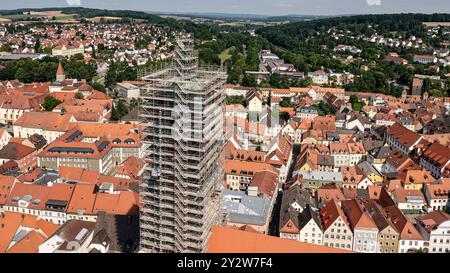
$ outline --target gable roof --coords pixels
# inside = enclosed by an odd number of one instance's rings
[[[0,158],[4,159],[19,160],[32,153],[36,150],[35,149],[25,145],[18,143],[14,143],[10,142],[0,150]]]
[[[262,193],[272,198],[274,195],[277,189],[278,183],[278,172],[274,172],[269,170],[260,170],[255,173],[249,185],[249,187],[257,187],[259,193]]]
[[[433,211],[421,217],[420,217],[418,221],[419,224],[429,233],[434,230],[438,228],[443,222],[450,221],[450,215],[442,211]]]
[[[333,200],[338,202],[346,199],[341,189],[334,183],[330,183],[322,186],[316,191],[316,197],[318,202],[326,204],[327,203]]]
[[[409,149],[410,148],[422,138],[422,136],[408,129],[401,124],[397,122],[395,122],[392,126],[388,127],[387,132],[391,137]]]
[[[46,130],[67,132],[71,127],[70,123],[74,116],[70,114],[63,114],[56,112],[25,112],[14,124],[14,126],[18,126],[30,128],[36,128]]]
[[[406,240],[424,240],[423,236],[420,233],[414,226],[405,216],[399,208],[394,204],[383,208],[386,212],[388,219],[390,219],[396,228],[400,233],[400,238]]]
[[[342,201],[343,210],[348,218],[352,230],[355,230],[357,228],[362,228],[377,229],[376,225],[370,216],[360,200],[352,199],[354,200],[348,200]]]
[[[335,200],[332,200],[324,205],[326,206],[320,210],[320,216],[324,231],[328,229],[338,218],[341,218],[346,225],[349,226],[349,223],[346,216],[341,208],[337,203]]]
[[[396,232],[398,232],[397,228],[395,226],[392,222],[388,217],[386,211],[384,211],[382,207],[374,200],[369,200],[366,202],[364,202],[364,206],[375,224],[380,232],[384,230],[388,227],[392,227]]]

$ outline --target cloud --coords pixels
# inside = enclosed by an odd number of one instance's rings
[[[366,0],[367,4],[371,6],[376,5],[382,5],[381,0]]]
[[[289,8],[293,7],[293,5],[288,3],[280,3],[278,6],[282,8]]]
[[[67,5],[72,6],[80,6],[82,4],[81,1],[82,0],[66,0],[67,4]]]

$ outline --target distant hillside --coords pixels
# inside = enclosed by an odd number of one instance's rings
[[[299,15],[288,15],[276,16],[253,14],[245,14],[223,13],[218,13],[196,12],[177,12],[179,13],[169,12],[164,13],[162,12],[154,12],[150,11],[149,13],[157,15],[183,16],[193,18],[202,18],[214,20],[232,21],[241,20],[263,21],[268,22],[284,22],[288,21],[293,22],[325,18],[327,16],[321,16]]]
[[[226,20],[224,21],[233,20],[263,20],[267,18],[269,16],[264,15],[250,14],[241,14],[225,13],[203,12],[157,12],[149,11],[149,13],[157,15],[164,15],[181,16],[195,18],[202,18],[218,20]]]
[[[79,18],[108,17],[116,17],[145,20],[147,22],[157,24],[173,24],[173,20],[162,18],[156,15],[150,14],[145,12],[126,10],[109,10],[95,9],[79,7],[62,7],[58,8],[56,7],[54,8],[44,8],[38,9],[32,8],[28,8],[12,10],[0,10],[0,15],[7,16],[21,14],[32,11],[60,11],[65,14],[77,14]]]
[[[329,18],[284,24],[285,25],[267,27],[258,29],[257,33],[276,45],[291,50],[296,49],[304,44],[305,40],[315,36],[315,33],[326,33],[329,29],[334,27],[348,31],[354,35],[366,35],[371,32],[375,32],[382,35],[388,35],[393,32],[400,32],[407,36],[424,37],[426,31],[423,22],[450,22],[450,14],[384,14],[382,15],[363,15]]]
[[[283,16],[272,16],[265,18],[265,21],[276,22],[283,22],[287,21],[291,22],[306,21],[312,20],[319,19],[334,17],[335,16],[319,16],[299,15],[285,15]]]

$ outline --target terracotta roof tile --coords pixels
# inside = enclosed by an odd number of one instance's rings
[[[243,231],[231,228],[214,226],[212,229],[212,234],[208,242],[208,252],[211,253],[348,253],[348,251],[322,246],[294,241],[252,232]]]

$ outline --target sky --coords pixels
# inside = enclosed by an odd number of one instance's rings
[[[15,0],[13,1],[1,0],[0,9],[34,8],[53,7],[79,6],[106,9],[125,9],[143,11],[170,12],[212,12],[242,14],[283,15],[328,15],[390,13],[412,12],[431,13],[437,12],[446,13],[450,13],[450,0]]]

